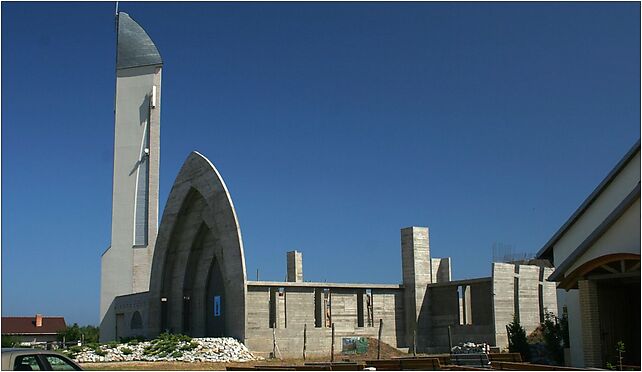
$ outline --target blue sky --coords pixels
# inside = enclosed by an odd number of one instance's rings
[[[164,58],[161,128],[160,208],[164,207],[173,180],[189,152],[197,149],[216,165],[230,189],[241,224],[249,279],[255,279],[257,267],[261,279],[284,280],[286,250],[303,251],[305,280],[397,283],[401,281],[399,229],[411,225],[430,226],[432,257],[451,256],[455,279],[490,275],[493,243],[511,244],[517,252],[537,252],[640,136],[640,3],[631,3],[131,3],[119,5],[147,30]],[[2,3],[2,315],[64,315],[69,323],[98,324],[100,255],[110,243],[115,50],[114,3]]]

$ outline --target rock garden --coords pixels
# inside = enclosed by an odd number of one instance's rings
[[[133,339],[120,343],[114,342],[106,344],[89,344],[82,346],[74,346],[61,351],[80,363],[107,362],[140,361],[168,361],[191,362],[244,362],[258,359],[240,342],[232,338],[192,338],[183,335],[163,334],[157,338],[149,341]]]

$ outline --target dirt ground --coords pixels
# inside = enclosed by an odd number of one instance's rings
[[[226,366],[243,367],[252,367],[255,365],[297,365],[304,364],[304,360],[300,357],[295,359],[286,359],[262,360],[247,362],[233,362],[229,363],[211,362],[200,362],[196,363],[182,362],[115,362],[93,363],[84,363],[80,364],[83,369],[90,370],[225,370]],[[368,339],[368,352],[364,354],[358,355],[350,354],[346,355],[340,354],[335,354],[335,361],[355,361],[373,359],[377,359],[377,350],[378,344],[376,339]],[[385,343],[381,343],[381,358],[385,359],[407,355],[407,354]],[[330,361],[330,355],[324,356],[310,357],[306,358],[305,362],[326,362]]]

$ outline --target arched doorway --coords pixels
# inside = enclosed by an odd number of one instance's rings
[[[617,343],[621,341],[625,344],[626,351],[623,355],[625,364],[632,365],[640,365],[640,289],[640,254],[620,253],[606,255],[590,260],[577,268],[560,283],[559,287],[567,290],[576,288],[580,290],[582,328],[593,330],[590,344],[584,343],[585,354],[590,353],[600,354],[603,364],[609,363],[615,364],[618,357],[616,349]]]

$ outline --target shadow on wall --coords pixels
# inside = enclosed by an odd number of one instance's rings
[[[404,315],[404,299],[403,295],[396,295],[394,298],[395,303],[396,323],[395,331],[396,341],[399,348],[407,347],[405,337],[405,319],[403,319]]]

